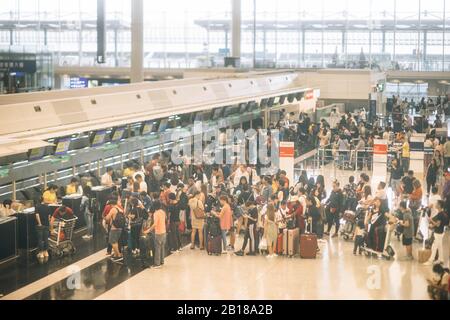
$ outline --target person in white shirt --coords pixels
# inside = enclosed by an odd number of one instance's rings
[[[286,227],[286,217],[288,214],[288,210],[287,205],[285,201],[282,201],[280,204],[280,208],[277,210],[275,218],[275,222],[277,223],[279,229],[285,229]]]
[[[431,190],[432,194],[429,198],[428,205],[431,211],[431,216],[429,217],[433,218],[438,212],[436,208],[437,202],[440,200],[442,200],[441,196],[438,193],[438,188],[435,186],[433,186]]]
[[[101,185],[103,186],[110,187],[114,185],[112,177],[113,173],[113,169],[112,167],[108,167],[106,173],[102,175],[101,180]]]
[[[142,192],[147,192],[147,184],[144,179],[143,177],[144,177],[143,175],[139,174],[137,175],[136,176],[136,180],[139,184],[139,191]]]
[[[246,177],[247,181],[249,181],[249,173],[246,168],[245,165],[240,165],[233,175],[234,175],[233,180],[233,184],[235,187],[238,186],[242,176]]]
[[[332,129],[336,128],[336,127],[339,122],[341,118],[341,117],[339,113],[336,109],[332,109],[331,114],[330,112],[329,120],[330,128]]]

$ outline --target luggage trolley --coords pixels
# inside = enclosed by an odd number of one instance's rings
[[[69,254],[71,255],[75,253],[76,249],[72,241],[73,232],[78,218],[75,215],[73,218],[67,219],[59,219],[55,222],[54,231],[49,238],[49,248],[52,255],[59,258]]]

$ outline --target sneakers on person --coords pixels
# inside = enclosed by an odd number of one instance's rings
[[[223,250],[222,250],[221,254],[227,254],[228,252],[229,251]]]
[[[153,269],[160,269],[163,267],[160,265],[156,265],[158,266],[154,266]]]
[[[234,252],[234,254],[238,256],[243,256],[244,254],[245,253],[241,250]]]
[[[245,254],[248,256],[254,256],[257,254],[253,252],[249,252]]]
[[[41,252],[37,254],[37,259],[43,259],[44,257],[43,253]]]
[[[274,256],[269,254],[265,257],[268,258],[272,258]]]

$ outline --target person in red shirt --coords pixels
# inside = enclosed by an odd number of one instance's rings
[[[50,221],[50,232],[54,231],[53,230],[53,227],[56,220],[65,219],[70,219],[74,217],[73,210],[70,208],[63,205],[56,209],[53,214]]]

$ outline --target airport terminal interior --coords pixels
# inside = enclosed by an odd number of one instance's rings
[[[450,0],[176,0],[154,1],[132,0],[9,0],[0,5],[0,300],[449,300],[450,279]]]

